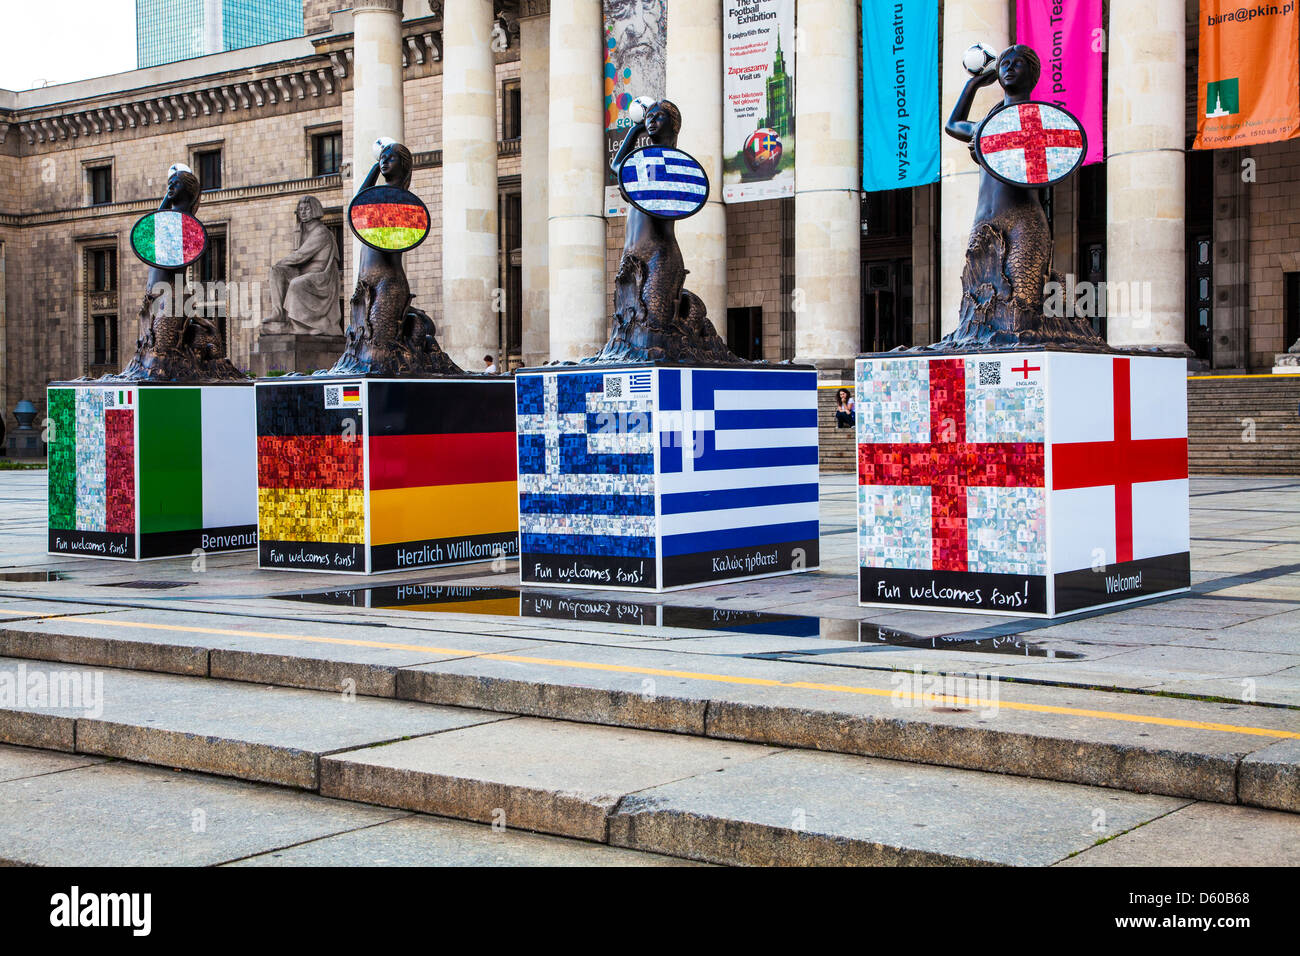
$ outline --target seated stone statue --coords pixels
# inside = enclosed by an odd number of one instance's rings
[[[675,234],[675,220],[653,217],[632,206],[627,215],[625,245],[615,281],[615,309],[609,342],[590,362],[620,362],[657,360],[735,364],[744,362],[730,351],[710,321],[702,299],[683,287],[687,271]],[[663,100],[646,110],[644,120],[631,128],[610,167],[616,172],[635,147],[638,137],[644,132],[655,145],[676,147],[682,114],[672,102]]]
[[[315,196],[305,196],[297,203],[296,214],[297,224],[294,250],[271,267],[271,287],[272,312],[264,326],[266,332],[337,335],[343,332],[337,315],[341,286],[338,249],[331,229],[322,222],[324,209]]]

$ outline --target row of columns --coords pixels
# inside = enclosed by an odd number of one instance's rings
[[[571,360],[592,354],[603,345],[607,332],[602,10],[601,0],[551,0],[549,15],[521,20],[524,361]],[[1109,39],[1108,282],[1141,284],[1134,314],[1109,316],[1110,342],[1184,351],[1184,6],[1182,0],[1151,0],[1143,5],[1112,5]],[[796,357],[828,368],[845,368],[859,350],[861,151],[858,30],[858,0],[797,0],[799,66],[795,106],[798,141],[795,206]],[[496,88],[491,44],[493,0],[445,0],[443,16],[443,344],[458,362],[472,369],[497,342]],[[726,210],[721,200],[722,32],[721,2],[712,0],[669,20],[666,96],[683,109],[682,147],[700,159],[715,186],[706,209],[677,227],[693,290],[702,297],[720,333],[726,336],[727,268]],[[401,0],[362,0],[354,5],[356,85],[353,156],[365,157],[376,135],[401,136]],[[960,276],[980,178],[965,146],[944,135],[941,155],[940,332],[955,328],[961,298]],[[948,110],[967,80],[958,54],[978,40],[1005,48],[1011,32],[1006,0],[962,0],[944,5],[942,103]],[[982,92],[971,115],[984,115],[999,96],[996,86]]]

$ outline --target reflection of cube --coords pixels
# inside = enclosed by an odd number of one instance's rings
[[[522,581],[532,584],[655,591],[816,569],[819,549],[816,372],[794,368],[671,368],[646,365],[517,373],[519,496]]]
[[[253,389],[247,384],[187,386],[140,383],[53,384],[48,390],[49,446],[49,552],[86,556],[136,559],[251,549],[256,546],[255,450],[253,436]]]
[[[1004,354],[874,357],[857,362],[858,505],[860,597],[861,603],[1053,616],[1189,588],[1190,581],[1185,362],[1177,358],[1036,351]]]
[[[503,378],[444,378],[418,379],[271,379],[257,382],[258,523],[261,535],[259,565],[264,568],[372,573],[487,560],[517,554],[513,382]]]

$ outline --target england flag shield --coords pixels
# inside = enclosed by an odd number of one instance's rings
[[[1081,165],[1087,151],[1086,134],[1079,120],[1066,110],[1052,104],[1037,102],[1027,102],[1004,106],[990,114],[981,124],[975,135],[974,148],[977,161],[995,178],[1015,186],[1047,187],[1065,179]]]
[[[656,218],[678,220],[691,216],[703,208],[709,193],[709,180],[702,166],[690,155],[674,148],[652,145],[638,149],[631,153],[619,168],[620,189],[624,198],[641,212]]]

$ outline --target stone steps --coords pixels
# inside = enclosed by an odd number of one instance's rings
[[[767,865],[966,865],[1051,865],[1090,848],[1100,837],[1117,835],[1187,806],[1189,800],[875,759],[699,737],[238,683],[204,678],[103,670],[102,713],[19,706],[0,707],[0,738],[3,742],[280,784],[348,801],[573,838],[704,862]],[[5,659],[0,668],[50,678],[59,666]]]
[[[1289,709],[1003,682],[995,702],[936,699],[886,671],[534,638],[521,628],[518,639],[470,633],[462,621],[437,621],[438,630],[393,623],[385,627],[134,609],[4,623],[0,632],[0,670],[48,667],[40,661],[114,669],[106,713],[94,717],[32,708],[0,707],[0,741],[59,750],[95,753],[312,789],[325,779],[321,760],[334,752],[520,716],[788,749],[814,750],[1135,792],[1300,812],[1300,723]]]

